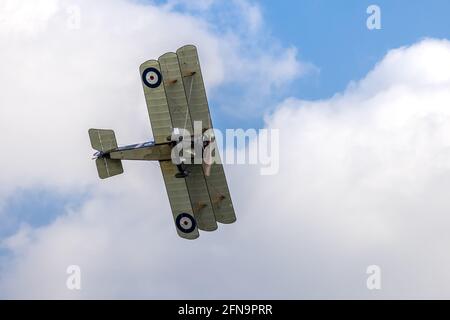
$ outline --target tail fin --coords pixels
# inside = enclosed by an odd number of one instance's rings
[[[93,149],[100,151],[100,156],[96,159],[96,163],[98,174],[101,179],[105,179],[123,173],[123,169],[121,160],[110,159],[108,155],[103,155],[106,153],[117,148],[117,143],[114,132],[113,130],[95,129],[90,129],[89,133],[91,144]]]

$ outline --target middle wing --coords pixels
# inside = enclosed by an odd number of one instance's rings
[[[159,58],[162,73],[166,95],[172,121],[172,128],[182,128],[187,130],[192,134],[193,130],[186,94],[177,54],[173,53],[167,53]],[[212,231],[217,229],[217,225],[205,177],[201,165],[189,165],[187,170],[191,173],[184,179],[186,183],[195,217],[201,230]]]

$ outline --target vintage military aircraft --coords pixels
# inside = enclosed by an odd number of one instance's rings
[[[159,161],[178,235],[186,239],[195,239],[199,237],[199,230],[213,231],[218,228],[217,222],[227,224],[235,222],[236,218],[223,168],[218,151],[213,148],[215,162],[203,161],[199,164],[186,162],[186,155],[175,160],[173,150],[184,139],[178,134],[181,130],[193,133],[195,125],[201,124],[201,137],[193,137],[192,141],[199,141],[202,145],[200,149],[202,153],[206,146],[211,147],[215,142],[213,134],[205,135],[204,133],[213,131],[207,99],[196,47],[188,44],[174,52],[164,54],[157,60],[150,60],[140,65],[140,73],[152,129],[154,141],[122,147],[118,147],[114,131],[101,129],[90,129],[89,134],[92,147],[97,151],[94,155],[99,176],[102,180],[123,173],[122,160],[136,160]],[[191,154],[199,149],[193,147]],[[202,155],[203,159],[209,158]]]

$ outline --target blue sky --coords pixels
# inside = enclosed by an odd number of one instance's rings
[[[263,14],[268,38],[273,38],[282,45],[296,47],[300,58],[304,61],[312,63],[320,71],[300,78],[281,90],[281,94],[274,94],[269,100],[272,105],[288,96],[294,96],[301,99],[324,99],[344,90],[350,81],[358,80],[365,76],[386,53],[391,49],[410,45],[426,37],[450,38],[450,25],[448,17],[450,10],[450,2],[443,0],[419,1],[394,0],[378,1],[357,0],[339,1],[317,0],[279,1],[262,0],[253,2],[259,5]],[[254,118],[240,119],[225,113],[219,113],[216,109],[211,112],[216,113],[215,122],[218,128],[233,127],[263,127],[262,114],[256,114]],[[382,30],[367,30],[366,23],[368,16],[365,9],[373,3],[381,7]],[[225,5],[215,5],[217,11],[208,13],[210,22],[214,24]],[[232,96],[239,96],[239,92],[246,89],[234,87],[222,89]],[[224,98],[216,99],[212,97],[211,103],[220,105]],[[184,7],[180,5],[179,10],[184,11]],[[200,15],[205,13],[200,11]]]
[[[87,196],[87,192],[73,193],[69,194],[65,193],[52,192],[44,188],[32,188],[34,189],[17,190],[8,200],[3,210],[8,214],[1,219],[0,234],[0,238],[11,236],[12,233],[16,231],[21,224],[25,223],[31,226],[36,227],[44,226],[54,221],[61,213],[68,209],[75,209],[77,205],[85,201]]]
[[[287,44],[292,44],[299,48],[302,58],[315,64],[320,70],[320,75],[313,81],[307,78],[300,80],[292,90],[292,94],[304,99],[323,99],[343,90],[350,81],[362,78],[390,49],[410,45],[425,37],[444,38],[450,38],[450,22],[449,18],[450,2],[443,0],[419,1],[394,0],[378,1],[355,0],[339,1],[313,0],[287,1],[275,1],[263,0],[261,4],[273,35]],[[370,30],[366,29],[367,7],[373,4],[377,4],[381,8],[382,30]]]
[[[73,66],[69,65],[64,67],[73,68],[69,74],[73,75],[74,79],[68,79],[67,83],[76,82],[75,87],[80,89],[72,91],[63,85],[61,91],[56,92],[55,96],[61,95],[61,97],[53,99],[53,94],[49,96],[44,87],[37,95],[33,90],[27,91],[23,94],[25,105],[28,98],[37,100],[37,105],[55,104],[57,109],[61,106],[59,100],[68,104],[68,114],[72,110],[79,108],[85,117],[77,118],[77,113],[71,114],[74,120],[65,118],[64,112],[59,113],[49,108],[51,114],[61,118],[56,124],[43,121],[38,128],[32,134],[26,133],[23,140],[19,140],[13,146],[20,156],[17,160],[19,166],[24,157],[22,149],[17,147],[25,143],[29,143],[28,139],[38,131],[42,134],[46,143],[38,146],[29,153],[36,155],[37,160],[44,164],[36,168],[37,173],[28,168],[28,163],[17,170],[9,181],[13,183],[17,182],[17,186],[8,196],[0,214],[0,240],[12,235],[25,225],[35,228],[50,226],[61,216],[63,223],[78,216],[82,216],[76,227],[85,226],[86,221],[96,223],[96,217],[106,215],[104,224],[116,231],[114,223],[109,226],[110,220],[107,212],[98,212],[98,216],[88,214],[100,203],[104,205],[117,204],[117,209],[135,205],[134,198],[138,198],[135,210],[135,216],[130,212],[131,216],[138,222],[149,206],[154,212],[156,217],[166,213],[161,211],[167,210],[167,203],[165,198],[160,201],[153,201],[156,193],[160,190],[155,181],[161,183],[159,172],[142,170],[143,165],[126,164],[126,168],[130,173],[110,182],[99,182],[95,174],[94,162],[90,160],[90,151],[87,133],[88,125],[113,126],[118,130],[121,136],[127,135],[124,140],[134,138],[133,134],[141,136],[146,136],[144,132],[150,132],[143,99],[138,77],[134,78],[137,67],[142,60],[143,52],[154,46],[158,48],[154,53],[158,55],[160,45],[166,49],[171,42],[166,42],[157,37],[151,37],[143,41],[141,34],[147,34],[148,30],[141,30],[146,24],[128,24],[126,20],[117,23],[125,29],[131,25],[126,37],[120,37],[124,34],[114,29],[111,39],[100,39],[98,43],[105,44],[105,49],[97,47],[90,37],[104,34],[101,18],[99,18],[101,29],[92,32],[86,28],[82,30],[84,37],[74,37],[74,41],[84,47],[79,50],[87,57],[92,57],[92,61],[81,61],[71,56]],[[310,70],[285,81],[283,85],[267,91],[258,95],[258,88],[244,81],[238,82],[219,80],[216,85],[207,88],[210,92],[209,99],[213,121],[216,127],[220,129],[233,128],[260,128],[264,126],[264,116],[276,114],[281,103],[289,98],[308,100],[312,105],[318,100],[326,100],[338,93],[342,93],[350,82],[362,79],[382,60],[389,50],[405,46],[410,46],[425,38],[450,39],[450,23],[448,17],[450,10],[450,1],[440,0],[422,1],[388,0],[383,1],[347,0],[336,1],[312,0],[280,1],[261,0],[247,2],[258,7],[262,13],[262,27],[257,35],[250,33],[246,36],[246,31],[234,26],[228,18],[235,18],[235,12],[229,13],[239,7],[228,1],[216,3],[208,10],[177,5],[176,11],[183,15],[199,18],[209,23],[209,27],[205,27],[201,24],[187,27],[197,31],[200,43],[209,43],[216,44],[218,39],[229,30],[235,32],[240,44],[238,52],[242,54],[244,59],[237,61],[252,64],[252,53],[269,59],[291,48],[297,49],[297,58],[299,62],[311,66]],[[11,49],[11,56],[22,54],[29,50],[29,46],[36,45],[39,56],[44,65],[50,68],[58,77],[62,65],[47,60],[47,53],[56,61],[67,52],[57,47],[50,40],[51,50],[39,48],[40,43],[49,44],[45,41],[48,36],[44,33],[36,37],[39,41],[31,41],[15,52]],[[89,82],[90,78],[81,72],[77,73],[79,69],[87,68],[89,76],[94,69],[88,64],[94,62],[95,67],[105,67],[100,64],[106,53],[111,55],[113,63],[121,62],[116,75],[113,71],[104,78],[109,80],[100,86],[97,74],[92,74],[92,79],[98,81],[93,84]],[[372,4],[380,5],[382,29],[370,31],[366,27],[367,7]],[[252,206],[246,203],[244,199],[253,197],[246,195],[252,188],[247,181],[235,181],[230,183],[240,192],[236,192],[237,202],[250,213]],[[77,155],[69,158],[65,156],[74,150],[65,148],[68,143],[62,143],[54,133],[53,125],[57,127],[61,123],[60,131],[68,132],[68,140],[73,139]],[[88,12],[83,13],[92,18],[102,17],[102,13],[109,14],[103,3],[95,3],[87,1],[83,5],[98,11],[90,16]],[[244,112],[229,110],[229,100],[237,101],[239,108],[245,109],[247,103],[261,104],[260,108],[256,108],[244,116]],[[65,12],[58,13],[48,34],[61,42],[65,41],[67,35],[56,31],[55,25],[60,22],[58,14],[64,16]],[[314,209],[303,207],[303,203],[294,203],[305,212],[313,212],[322,205],[322,197],[319,201],[310,206]],[[234,70],[226,69],[226,78],[245,77],[241,70]],[[0,269],[4,268],[1,263],[9,259],[9,252],[0,246]],[[143,195],[135,191],[144,188],[139,183],[144,173],[149,175],[144,187],[147,193]],[[219,56],[213,51],[209,51],[202,47],[198,47],[205,57],[214,58]],[[115,195],[116,188],[124,194],[124,204],[119,201],[120,196],[111,200],[107,196],[111,194]],[[354,176],[362,175],[366,165],[373,165],[370,161],[366,163],[362,156],[361,161],[361,172],[357,172]],[[112,79],[120,79],[122,93],[118,91],[114,81],[107,82]],[[66,95],[74,93],[86,93],[68,101]],[[173,253],[184,248],[182,244],[175,241]],[[120,16],[123,7],[118,6],[111,14]],[[181,31],[180,41],[186,38],[196,40],[196,35],[184,36]],[[111,215],[113,222],[120,217],[120,213],[114,211]],[[174,25],[174,30],[164,30],[176,38],[178,34]],[[332,167],[327,170],[318,170],[317,177],[322,173],[334,172]],[[298,190],[308,189],[310,185],[300,185],[307,182],[300,182]],[[307,238],[305,242],[311,240],[319,245],[322,239]],[[146,1],[133,2],[156,3],[163,5],[165,1]],[[27,110],[21,105],[23,101],[19,101],[16,110]],[[313,199],[316,195],[311,193],[311,197],[304,197],[302,201],[307,202],[309,198]],[[314,154],[318,148],[314,144],[309,153]],[[71,209],[71,219],[64,219],[68,214],[67,208]],[[319,181],[319,185],[326,189],[327,182]],[[335,190],[331,190],[329,199],[333,200]],[[137,39],[143,43],[136,46],[132,43]],[[215,252],[213,249],[206,247],[204,252]],[[36,114],[37,119],[43,120],[39,116],[49,110]],[[209,62],[210,69],[216,69],[214,63]],[[157,220],[151,220],[159,226],[164,224]],[[128,8],[131,15],[136,14],[133,8]],[[319,156],[317,168],[320,169],[320,162],[323,158]],[[130,188],[123,187],[122,182],[130,184]],[[38,74],[40,70],[36,63],[36,71],[32,74]],[[36,178],[29,178],[27,174],[36,174]],[[269,78],[272,72],[270,68],[266,71]],[[294,177],[297,165],[291,169]],[[176,262],[176,258],[169,257],[169,261]],[[259,198],[255,196],[254,203],[259,203]],[[261,180],[261,186],[271,179],[267,180]],[[306,235],[309,231],[300,226]],[[21,128],[22,123],[14,125],[17,128]],[[128,238],[133,239],[133,229]],[[300,104],[294,106],[302,109],[303,105]],[[152,238],[144,239],[159,243]],[[272,46],[282,51],[272,50]],[[131,109],[125,111],[123,105]],[[157,56],[144,56],[149,59]],[[291,163],[296,162],[298,158],[294,158]],[[244,54],[248,48],[250,54]],[[240,18],[236,23],[243,23]],[[134,31],[139,37],[134,38]],[[52,85],[59,85],[59,80]],[[40,167],[47,167],[40,172]],[[312,271],[317,266],[311,265]],[[63,177],[68,175],[67,182]],[[245,2],[237,0],[233,3]],[[305,127],[309,124],[305,119]],[[106,67],[105,72],[111,72]],[[157,173],[157,178],[151,175]],[[289,198],[285,203],[291,203]],[[244,70],[255,71],[251,68]],[[99,227],[95,224],[92,229]],[[131,17],[124,13],[124,17]],[[146,226],[147,221],[141,223]],[[133,72],[127,73],[130,68]],[[255,72],[256,77],[261,75]],[[117,253],[121,254],[120,247]],[[363,188],[368,187],[362,183]],[[361,193],[367,192],[365,188]],[[89,224],[85,229],[91,228]],[[176,46],[171,49],[176,51]],[[343,132],[347,129],[344,125]],[[376,216],[373,221],[378,221]],[[126,230],[128,225],[123,225]],[[151,32],[157,32],[153,28]],[[124,100],[120,100],[123,94]],[[239,173],[233,175],[236,178]],[[289,175],[283,179],[289,179]],[[0,202],[2,195],[0,190]],[[272,248],[274,252],[279,250]],[[328,146],[330,150],[334,147]],[[111,110],[107,109],[111,105]],[[313,225],[311,230],[315,230]],[[173,239],[169,237],[164,239]],[[302,121],[301,117],[298,122]]]

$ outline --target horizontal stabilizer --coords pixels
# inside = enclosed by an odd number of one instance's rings
[[[104,155],[104,153],[107,153],[117,148],[117,143],[114,132],[113,130],[97,129],[89,129],[89,135],[92,147],[94,149],[101,152],[96,160],[96,165],[99,177],[102,179],[105,179],[123,173],[123,168],[121,160],[110,159],[108,155]]]
[[[90,129],[89,131],[89,135],[92,147],[94,149],[98,151],[105,152],[110,151],[117,148],[117,143],[114,132],[113,130],[99,129]]]
[[[98,158],[97,160],[96,158],[96,163],[98,174],[100,178],[101,179],[105,179],[113,176],[118,175],[123,173],[123,168],[121,160],[115,160],[107,158]]]

